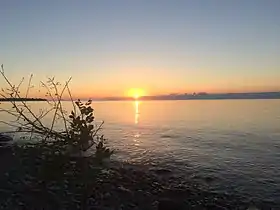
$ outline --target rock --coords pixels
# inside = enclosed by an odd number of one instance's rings
[[[221,206],[213,204],[208,204],[207,206],[206,204],[206,209],[209,210],[225,210],[228,209]]]
[[[11,141],[13,141],[13,138],[7,135],[3,134],[0,133],[0,143],[5,142],[5,143]]]
[[[110,210],[112,209],[108,207],[104,207],[98,206],[100,207],[97,206],[92,207],[88,208],[91,210]]]
[[[206,182],[207,183],[211,183],[216,180],[215,179],[214,177],[207,176],[209,177],[205,177],[204,179]]]
[[[251,204],[247,210],[259,210],[256,206],[252,205]]]
[[[155,170],[151,170],[158,175],[165,175],[170,174],[173,172],[171,170],[165,169],[153,169]]]
[[[9,154],[8,153],[12,154],[11,142],[13,139],[9,136],[5,136],[7,135],[0,134],[0,150],[1,156],[5,154]]]
[[[183,203],[181,202],[175,201],[177,200],[167,199],[162,199],[158,201],[158,210],[184,210],[185,208]]]
[[[7,135],[1,134],[0,132],[0,147],[2,151],[3,149],[6,150],[9,145],[10,142],[13,141],[13,138]]]
[[[131,193],[132,192],[128,189],[122,186],[119,186],[117,189],[123,192]]]

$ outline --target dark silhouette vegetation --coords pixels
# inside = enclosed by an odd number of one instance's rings
[[[214,94],[210,94],[203,92],[199,93],[187,94],[175,94],[165,95],[151,96],[147,96],[141,97],[141,99],[146,100],[212,100],[241,99],[280,99],[280,92],[262,92],[242,93],[230,93]]]
[[[39,98],[0,98],[0,101],[47,101],[47,99]]]

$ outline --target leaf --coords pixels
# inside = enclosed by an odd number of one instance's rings
[[[92,123],[94,121],[94,117],[90,117],[87,121],[88,123]]]
[[[93,112],[95,110],[91,107],[88,107],[89,112]]]
[[[89,131],[93,130],[94,127],[91,123],[88,127]]]

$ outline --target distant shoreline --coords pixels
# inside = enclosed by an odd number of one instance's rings
[[[134,99],[101,99],[92,99],[92,101],[192,101],[199,100],[204,101],[209,100],[207,101],[214,100],[275,100],[280,99],[280,97],[278,98],[221,98],[217,99],[213,98],[205,99],[207,98],[202,98],[184,99],[144,99],[140,98],[136,100]],[[69,100],[64,100],[67,101],[71,101]],[[87,100],[85,99],[84,99],[85,101]]]
[[[37,98],[0,98],[1,103],[2,102],[17,101],[47,101],[47,99]]]
[[[143,96],[136,100],[145,101],[153,101],[160,100],[164,101],[171,100],[240,100],[261,99],[280,99],[280,92],[255,92],[251,93],[234,93],[212,94],[205,93],[183,94],[175,94],[163,95],[147,96]],[[104,98],[92,98],[92,100],[97,101],[135,101],[136,99],[129,97],[106,97]]]
[[[280,92],[254,92],[252,93],[236,93],[214,94],[203,93],[191,94],[175,94],[163,95],[147,96],[143,96],[137,99],[139,101],[172,101],[178,100],[176,101],[189,100],[250,100],[255,99],[253,100],[270,99],[280,99]],[[106,97],[104,98],[90,98],[94,101],[134,101],[137,100],[131,97]],[[0,98],[0,102],[19,101],[47,101],[47,99],[41,98]],[[82,101],[86,100],[87,102],[88,98],[81,98]],[[61,101],[70,101],[70,99],[65,99]]]

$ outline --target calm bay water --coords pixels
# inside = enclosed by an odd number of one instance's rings
[[[230,191],[253,198],[280,203],[280,100],[209,100],[201,101],[145,101],[133,102],[129,101],[103,102],[93,102],[97,121],[105,120],[102,132],[108,138],[108,142],[116,151],[115,159],[144,164],[161,164],[184,175],[200,177],[214,177],[214,181],[209,185],[212,190],[219,191]],[[43,102],[32,102],[32,106],[39,109],[45,106]],[[10,120],[5,114],[1,113],[1,119]],[[70,109],[72,104],[65,102],[65,106]],[[7,126],[1,125],[0,130],[5,130]],[[9,106],[3,102],[0,106]]]

